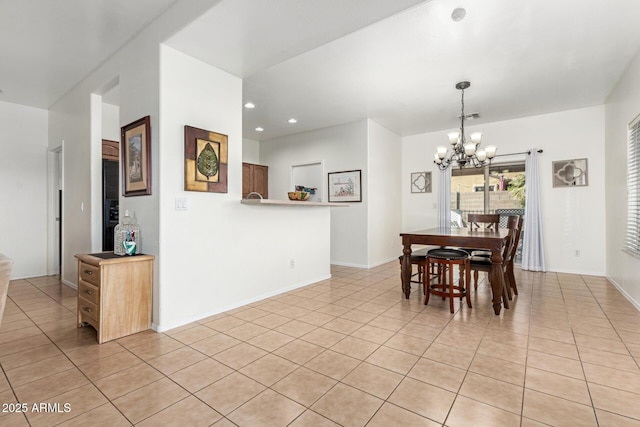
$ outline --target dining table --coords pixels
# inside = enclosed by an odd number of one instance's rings
[[[402,289],[406,298],[410,298],[412,268],[411,259],[412,245],[430,245],[442,247],[451,247],[483,249],[491,252],[491,270],[489,274],[489,279],[492,290],[492,302],[495,315],[499,315],[502,308],[504,279],[502,264],[503,260],[503,250],[508,240],[509,230],[505,229],[492,230],[448,227],[441,227],[401,233],[403,249],[403,256],[401,267]],[[508,300],[504,298],[504,307],[509,309]]]

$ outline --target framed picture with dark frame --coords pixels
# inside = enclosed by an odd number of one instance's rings
[[[127,125],[121,128],[122,189],[124,197],[147,195],[151,195],[151,145],[150,122],[150,116],[146,116]]]
[[[228,136],[223,134],[189,126],[184,126],[185,136],[185,191],[194,191],[220,193],[227,193],[228,183]]]
[[[411,193],[432,193],[432,183],[431,172],[415,172],[411,174]]]
[[[328,174],[328,202],[362,202],[361,170],[351,170],[353,171],[332,172]]]

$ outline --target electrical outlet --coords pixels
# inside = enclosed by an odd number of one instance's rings
[[[580,257],[580,250],[576,249],[574,253],[575,258],[576,257]]]
[[[290,268],[290,269],[294,269],[295,267],[295,261],[294,259],[290,259],[290,264],[289,262]]]
[[[178,211],[185,211],[189,210],[188,199],[184,198],[176,198],[175,201],[175,210]]]

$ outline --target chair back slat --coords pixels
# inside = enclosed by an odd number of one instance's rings
[[[481,229],[493,231],[497,231],[499,226],[500,216],[499,214],[468,214],[468,220],[469,226],[471,230],[477,229]]]

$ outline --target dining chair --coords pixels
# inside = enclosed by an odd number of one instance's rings
[[[511,300],[509,286],[506,282],[506,271],[508,263],[508,256],[512,249],[512,244],[514,240],[516,230],[514,229],[509,232],[506,238],[505,244],[502,255],[503,259],[502,264],[500,267],[500,273],[504,279],[503,284],[502,296],[505,308],[508,308],[508,300]],[[490,257],[476,255],[470,257],[470,270],[474,272],[474,277],[476,280],[474,284],[474,288],[477,289],[477,272],[481,271],[483,272],[490,273],[492,267],[492,263]]]
[[[510,215],[507,219],[507,229],[512,230],[518,226],[518,221],[520,217],[519,215]],[[470,256],[483,256],[489,258],[491,257],[491,251],[484,249],[479,249],[475,250],[470,250]],[[478,277],[478,271],[474,271],[474,283],[475,289],[477,289]],[[511,299],[511,296],[508,297]]]
[[[410,257],[410,261],[412,266],[412,271],[415,264],[417,267],[417,273],[412,273],[411,278],[411,283],[418,283],[424,287],[424,282],[429,280],[426,278],[430,276],[427,271],[428,262],[427,264],[427,252],[434,247],[426,247],[412,252]],[[399,255],[399,262],[402,269],[403,255]],[[412,279],[417,275],[417,280]],[[402,271],[401,269],[401,277],[402,275]]]
[[[508,255],[507,264],[505,275],[506,282],[508,285],[508,295],[512,289],[514,295],[518,295],[518,291],[514,271],[514,261],[517,253],[520,240],[522,234],[522,230],[523,226],[524,216],[518,216],[517,223],[515,230],[515,235],[510,252]]]
[[[500,218],[500,214],[475,214],[469,213],[467,219],[467,221],[471,230],[478,229],[478,230],[482,229],[488,231],[497,231],[499,227]]]

